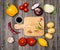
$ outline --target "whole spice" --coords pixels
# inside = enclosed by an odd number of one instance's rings
[[[8,25],[8,29],[14,34],[19,34],[21,32],[18,32],[14,31],[14,30],[11,25],[11,22],[9,22]]]

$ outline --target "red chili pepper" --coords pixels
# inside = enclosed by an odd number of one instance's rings
[[[21,32],[17,32],[12,28],[11,23],[10,21],[8,24],[8,29],[14,34],[19,34]]]

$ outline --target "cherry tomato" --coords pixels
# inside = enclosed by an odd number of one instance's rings
[[[27,42],[30,46],[34,46],[36,44],[36,40],[33,38],[29,38],[28,37]]]
[[[27,43],[27,39],[25,38],[20,38],[18,41],[19,45],[21,46],[25,46]]]
[[[24,12],[28,12],[28,8],[24,8]]]
[[[24,5],[24,7],[28,7],[28,3],[26,2],[22,5]]]
[[[19,7],[20,10],[23,10],[24,8],[23,4],[22,6],[21,4]]]

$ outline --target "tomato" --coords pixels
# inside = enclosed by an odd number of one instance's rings
[[[23,10],[24,8],[23,4],[22,6],[21,4],[19,7],[20,10]]]
[[[24,5],[24,7],[28,7],[28,3],[26,2],[22,5]]]
[[[24,8],[24,12],[28,12],[28,8]]]
[[[18,41],[19,45],[21,46],[25,46],[27,43],[27,39],[25,38],[20,38]]]
[[[29,38],[28,37],[27,42],[30,46],[34,46],[36,44],[36,40],[33,38]]]

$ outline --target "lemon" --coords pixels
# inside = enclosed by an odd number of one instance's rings
[[[46,47],[48,46],[47,41],[43,38],[38,38],[38,42],[41,46]]]

